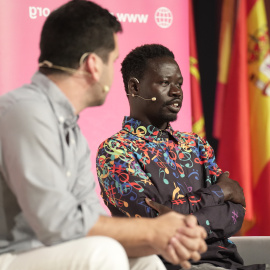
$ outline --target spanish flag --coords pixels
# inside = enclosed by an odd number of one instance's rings
[[[269,32],[265,9],[264,0],[248,0],[247,5],[248,47],[248,69],[249,85],[250,107],[250,123],[251,145],[252,177],[254,205],[256,224],[253,229],[248,233],[251,235],[270,235],[270,198],[269,194],[270,188],[270,57]]]
[[[192,1],[189,1],[189,30],[190,36],[189,34],[190,48],[190,67],[191,89],[191,96],[192,118],[192,131],[196,133],[200,136],[204,138],[205,136],[204,118],[202,104],[201,94],[200,81],[200,77],[198,61],[197,53],[196,40],[194,23],[193,8]]]
[[[244,224],[241,231],[241,235],[270,235],[270,197],[268,193],[270,189],[270,61],[269,34],[264,4],[264,0],[224,0],[223,12],[231,4],[231,14],[223,15],[221,20],[227,20],[227,43],[220,44],[219,61],[219,73],[218,80],[214,134],[219,140],[217,159],[219,166],[224,170],[230,171],[230,177],[238,181],[244,190],[247,205]],[[221,28],[221,36],[226,37]],[[227,52],[226,61],[222,62],[225,56]]]

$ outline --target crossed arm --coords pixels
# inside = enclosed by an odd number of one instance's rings
[[[145,202],[145,198],[150,198],[154,201],[163,205],[181,214],[193,214],[198,218],[198,223],[204,227],[208,233],[208,239],[214,241],[221,238],[229,237],[237,232],[241,227],[245,212],[244,207],[244,197],[243,192],[239,184],[228,177],[227,173],[222,174],[215,185],[187,193],[178,200],[174,200],[168,195],[166,200],[163,199],[160,193],[165,191],[158,190],[158,187],[151,180],[147,173],[143,170],[133,154],[127,149],[123,152],[123,144],[121,148],[121,153],[113,154],[113,151],[108,150],[109,155],[98,155],[97,162],[97,171],[104,201],[105,201],[114,215],[141,216],[156,217],[158,210],[151,205]]]

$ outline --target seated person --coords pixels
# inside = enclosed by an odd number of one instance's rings
[[[204,240],[205,229],[197,225],[195,216],[184,216],[173,211],[156,219],[145,218],[139,219],[108,217],[95,191],[95,181],[91,172],[90,153],[87,142],[77,123],[80,112],[88,107],[99,106],[104,103],[112,82],[113,64],[118,56],[118,34],[122,28],[119,22],[109,11],[90,1],[70,1],[50,13],[43,26],[40,42],[39,68],[34,75],[31,82],[0,97],[0,270],[7,270],[88,270],[140,270],[165,269],[164,265],[155,254],[164,255],[170,262],[188,267],[190,258],[198,259],[201,252],[207,250]]]
[[[130,115],[124,118],[122,129],[99,146],[97,157],[97,171],[103,199],[113,216],[144,217],[154,217],[171,210],[184,214],[192,214],[197,217],[199,224],[205,228],[208,234],[207,240],[208,250],[196,264],[202,267],[197,269],[215,269],[219,267],[229,269],[265,269],[265,265],[243,266],[243,261],[238,253],[235,245],[227,238],[233,235],[241,228],[245,213],[245,199],[242,189],[237,182],[229,178],[228,172],[223,173],[216,163],[213,150],[207,142],[195,133],[175,131],[169,123],[177,119],[177,115],[181,108],[183,99],[183,79],[181,72],[172,52],[162,45],[154,44],[138,47],[129,53],[122,63],[122,75],[130,106]],[[164,261],[169,269],[180,269],[174,268]]]

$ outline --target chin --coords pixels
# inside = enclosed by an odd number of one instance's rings
[[[97,100],[92,104],[88,107],[102,106],[105,102],[105,99],[101,100]]]
[[[177,120],[177,115],[163,115],[162,118],[163,121],[168,122],[172,122]]]

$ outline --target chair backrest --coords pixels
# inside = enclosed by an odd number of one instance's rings
[[[231,237],[230,240],[236,244],[239,253],[242,257],[245,265],[256,264],[270,264],[270,236],[236,236],[235,237]]]

